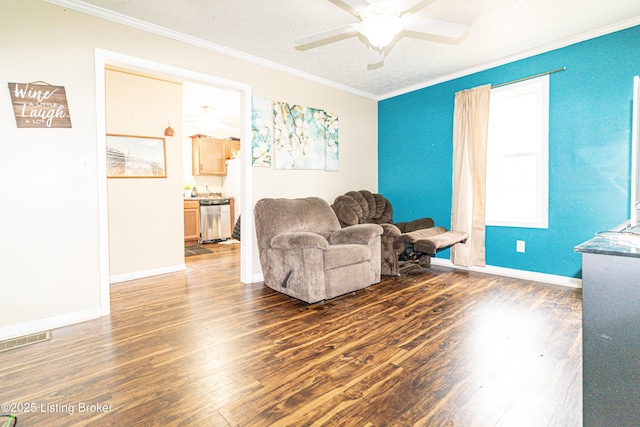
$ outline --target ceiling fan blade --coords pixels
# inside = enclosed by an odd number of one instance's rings
[[[371,2],[366,0],[339,0],[343,3],[349,6],[353,11],[357,13],[368,7]]]
[[[386,1],[390,3],[397,8],[402,12],[410,9],[424,1],[425,0],[339,0],[351,7],[355,11],[359,12],[367,7],[372,4],[381,2]]]
[[[317,42],[336,37],[343,36],[351,36],[357,34],[358,30],[358,23],[354,23],[343,26],[327,30],[296,39],[294,43],[298,46],[301,46]]]
[[[403,16],[404,28],[405,30],[429,34],[451,38],[457,38],[465,34],[468,30],[469,26],[466,24],[456,23],[412,16]]]
[[[423,1],[424,0],[394,0],[395,5],[403,12],[413,8],[414,7]]]

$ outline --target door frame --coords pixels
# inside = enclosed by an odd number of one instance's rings
[[[110,291],[107,176],[106,167],[106,124],[105,69],[108,66],[120,67],[150,75],[182,81],[186,81],[238,91],[241,97],[240,120],[240,139],[245,142],[245,149],[240,149],[241,167],[241,201],[240,205],[241,217],[241,241],[246,243],[241,244],[240,279],[241,283],[251,283],[254,253],[252,241],[253,231],[251,151],[250,144],[251,138],[251,100],[252,90],[250,85],[221,78],[215,76],[102,49],[96,47],[95,55],[97,169],[99,237],[100,297],[101,316],[110,315]]]

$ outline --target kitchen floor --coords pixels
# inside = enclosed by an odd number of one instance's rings
[[[214,243],[210,243],[194,245],[185,245],[185,257],[190,257],[190,256],[206,254],[214,252],[216,248],[220,249],[222,246],[235,245],[239,245],[241,241],[234,239],[230,239],[225,241]]]
[[[211,250],[201,245],[188,245],[186,246],[185,247],[185,257],[202,254],[213,252]]]

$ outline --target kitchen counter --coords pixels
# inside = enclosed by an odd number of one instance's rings
[[[575,247],[574,250],[580,253],[587,253],[607,255],[613,255],[640,258],[640,235],[628,233],[611,231],[598,234],[597,236]]]
[[[200,200],[205,200],[226,199],[229,197],[223,197],[223,196],[219,194],[215,194],[211,196],[199,195],[195,197],[186,197],[182,198],[186,201],[193,200],[199,201]]]

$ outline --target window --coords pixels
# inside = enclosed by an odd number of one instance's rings
[[[548,228],[548,135],[549,75],[493,89],[491,93],[489,121],[489,132],[487,148],[486,225],[540,228]]]

